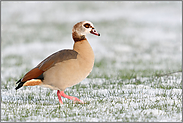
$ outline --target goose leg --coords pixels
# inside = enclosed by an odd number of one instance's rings
[[[84,102],[79,99],[75,97],[66,95],[64,92],[65,91],[59,91],[58,89],[57,94],[58,96],[59,94],[58,99],[59,97],[59,101],[62,105],[63,103],[61,99],[61,96],[65,98],[67,98],[73,101],[74,101],[74,103],[78,102],[84,104]]]
[[[61,97],[60,91],[58,89],[57,94],[58,98],[60,103],[63,104]]]

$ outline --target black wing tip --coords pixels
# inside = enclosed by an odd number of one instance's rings
[[[17,86],[15,89],[16,90],[20,88],[20,87]]]
[[[23,79],[21,79],[19,80],[15,83],[19,85],[14,89],[16,90],[22,87],[25,82],[20,81]],[[44,79],[44,75],[42,73],[40,76],[35,79],[40,79],[42,82]]]
[[[22,87],[25,82],[21,82],[21,78],[16,84],[17,84],[19,85],[14,89],[16,90]],[[18,84],[18,83],[19,83],[20,84]]]
[[[20,80],[15,83],[17,84],[21,82],[21,79],[18,79]]]

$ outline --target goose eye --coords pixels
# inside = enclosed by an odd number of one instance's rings
[[[91,25],[87,23],[85,24],[84,25],[85,28],[89,28],[90,26]]]

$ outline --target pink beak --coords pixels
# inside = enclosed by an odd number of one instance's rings
[[[95,35],[100,36],[100,34],[93,28],[90,32],[90,33]]]

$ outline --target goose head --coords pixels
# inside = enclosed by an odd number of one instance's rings
[[[75,42],[78,41],[80,41],[86,39],[86,37],[85,39],[86,34],[90,34],[90,33],[95,35],[100,36],[100,35],[95,29],[92,23],[88,21],[83,21],[81,22],[80,22],[74,25],[73,29],[72,30],[72,36]]]

